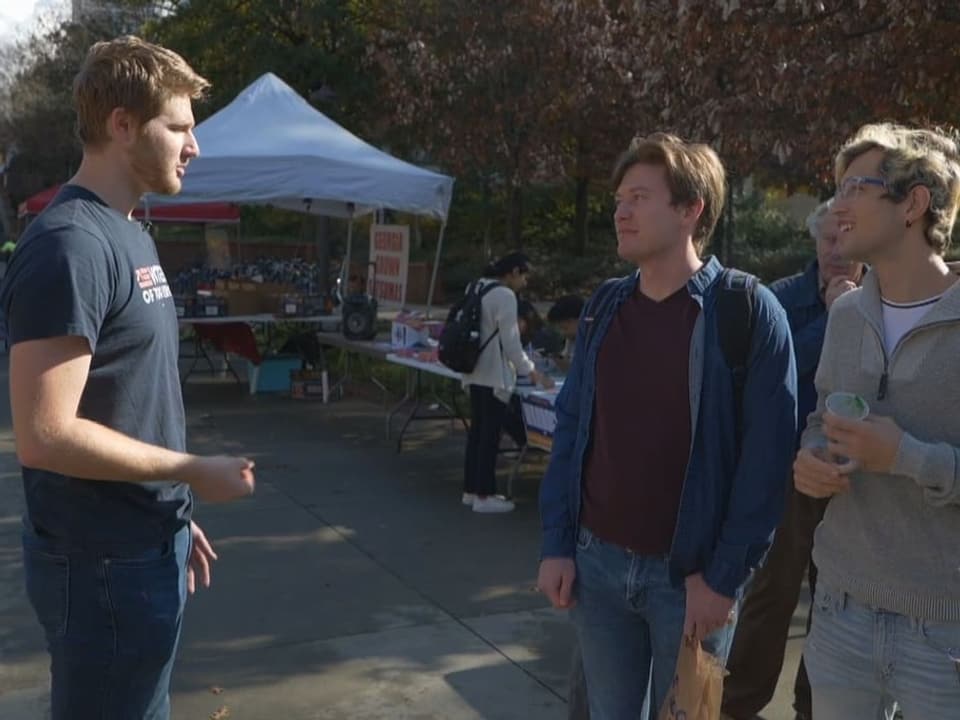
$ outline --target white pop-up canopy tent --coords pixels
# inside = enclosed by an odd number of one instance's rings
[[[381,209],[392,209],[433,217],[442,221],[428,297],[431,305],[454,180],[450,177],[404,162],[368,144],[322,114],[273,73],[266,73],[240,93],[231,103],[195,127],[201,155],[189,163],[181,193],[173,197],[150,195],[149,202],[154,205],[220,201],[268,205],[309,213],[350,219]],[[349,268],[352,240],[352,221],[344,267]]]

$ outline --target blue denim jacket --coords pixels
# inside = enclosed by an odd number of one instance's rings
[[[768,549],[771,537],[782,516],[789,469],[793,459],[796,428],[796,371],[790,331],[784,311],[770,291],[760,285],[756,295],[755,323],[744,392],[742,452],[736,456],[734,381],[720,348],[714,311],[722,265],[713,257],[686,284],[690,294],[702,307],[690,343],[690,401],[691,425],[695,429],[670,556],[671,580],[679,587],[688,575],[702,572],[711,589],[734,598]],[[617,286],[595,310],[591,299],[580,322],[572,366],[556,403],[557,422],[549,465],[541,486],[540,505],[543,532],[542,557],[573,557],[579,523],[583,470],[592,439],[597,357],[609,325],[622,304],[637,288],[639,273],[610,282]],[[642,508],[638,508],[638,522],[643,522]]]
[[[815,376],[824,340],[827,320],[827,309],[820,293],[820,277],[818,262],[813,260],[802,273],[775,281],[769,287],[785,310],[791,330],[797,368],[798,418],[797,446],[809,415],[816,408],[817,396],[815,385]]]

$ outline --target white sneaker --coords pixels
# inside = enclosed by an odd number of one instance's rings
[[[473,503],[472,507],[474,512],[483,513],[504,513],[513,511],[516,505],[502,496],[494,495],[495,496],[477,497]]]
[[[472,493],[464,492],[462,495],[462,504],[468,506],[472,506],[477,498],[476,494]]]

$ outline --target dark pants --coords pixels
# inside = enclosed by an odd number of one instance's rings
[[[72,718],[135,718],[139,720],[166,720],[170,714],[169,689],[170,677],[179,639],[186,594],[186,567],[190,549],[190,529],[186,526],[167,542],[152,547],[80,549],[26,532],[23,541],[27,593],[46,635],[51,661],[51,698],[52,720]]]
[[[586,688],[586,682],[579,643],[576,638],[574,647],[573,658],[570,670],[568,692],[568,711],[567,716],[568,720],[589,720],[590,716]]]
[[[811,560],[814,532],[823,517],[827,501],[808,497],[791,489],[783,523],[777,531],[765,564],[755,575],[744,602],[727,667],[729,674],[724,684],[723,712],[736,720],[750,720],[773,699],[782,667],[791,621],[798,602],[804,576],[809,571],[809,581],[812,592],[816,583],[816,570]],[[794,687],[794,709],[802,715],[811,716],[811,692],[805,666],[801,661]],[[807,628],[809,632],[810,617],[808,613]]]
[[[511,397],[510,403],[504,403],[495,396],[491,387],[470,385],[471,419],[468,433],[464,472],[464,492],[487,496],[496,494],[496,466],[499,449],[499,442],[502,432],[506,431],[519,447],[527,443],[519,401],[516,396]]]

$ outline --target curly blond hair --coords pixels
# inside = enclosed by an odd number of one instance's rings
[[[914,187],[921,185],[927,188],[930,194],[930,204],[924,218],[925,237],[929,245],[942,255],[950,245],[952,231],[960,202],[960,145],[953,130],[937,128],[915,128],[889,123],[863,125],[842,147],[835,158],[835,176],[838,186],[847,169],[856,158],[876,148],[884,152],[880,171],[887,184],[887,195],[895,202],[901,202]]]
[[[112,111],[120,106],[128,111],[142,124],[157,116],[168,98],[184,94],[195,100],[202,97],[210,87],[210,83],[194,71],[180,55],[168,49],[132,36],[123,36],[110,41],[98,42],[91,47],[73,83],[73,97],[77,115],[77,134],[82,144],[92,146],[102,145],[108,140],[106,121]]]

